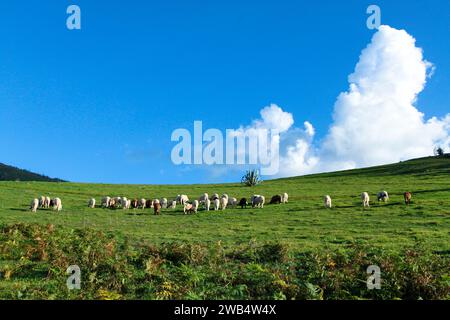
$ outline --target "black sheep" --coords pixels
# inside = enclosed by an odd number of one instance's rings
[[[279,195],[274,195],[271,199],[270,204],[279,204],[283,201],[281,201],[281,196]]]
[[[239,202],[239,207],[240,205],[242,209],[245,208],[246,208],[247,204],[247,199],[245,198],[241,198]]]

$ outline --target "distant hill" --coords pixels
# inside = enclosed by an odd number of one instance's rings
[[[390,175],[432,175],[450,173],[450,154],[446,154],[442,156],[433,156],[408,160],[392,164],[370,167],[352,170],[343,171],[324,174],[323,175],[333,176],[340,175],[354,175],[354,174],[371,176]]]
[[[0,163],[0,181],[30,181],[53,182],[64,182],[64,180],[53,178],[38,174],[22,169]]]
[[[397,163],[363,168],[314,174],[302,176],[277,179],[276,180],[292,180],[308,178],[321,178],[334,177],[357,176],[385,176],[408,175],[414,175],[418,176],[425,175],[431,175],[450,174],[450,155],[448,153],[442,156],[433,156],[402,161]]]

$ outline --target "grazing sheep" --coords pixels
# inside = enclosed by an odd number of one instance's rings
[[[139,206],[137,207],[141,207],[143,209],[147,208],[146,207],[146,200],[143,198],[142,197],[139,201]]]
[[[331,208],[332,206],[332,201],[330,196],[329,195],[325,195],[324,198],[324,204],[325,208]]]
[[[50,197],[46,196],[48,197],[45,197],[44,207],[47,208],[51,207],[50,206]]]
[[[214,201],[217,199],[219,199],[219,195],[216,193],[215,192],[212,196],[211,200]]]
[[[206,199],[205,202],[205,210],[208,211],[210,210],[211,201],[210,199]]]
[[[194,211],[193,205],[189,203],[185,203],[183,208],[184,214],[193,213]]]
[[[132,200],[131,203],[131,207],[134,209],[138,208],[139,204],[139,200],[136,198]]]
[[[153,201],[151,200],[146,200],[145,205],[146,208],[153,208]]]
[[[121,201],[121,203],[122,209],[126,210],[130,208],[131,202],[131,200],[130,200],[125,197],[123,197]]]
[[[60,198],[56,198],[54,199],[53,200],[53,210],[60,211],[62,210],[62,202]]]
[[[361,195],[361,197],[362,203],[364,208],[369,207],[370,207],[370,203],[369,205],[370,199],[369,194],[367,192],[363,192]]]
[[[245,198],[241,198],[239,202],[239,207],[240,205],[242,209],[245,208],[246,208],[247,204],[247,199]]]
[[[387,192],[386,191],[382,191],[377,194],[377,200],[380,201],[387,202],[389,200],[389,196]]]
[[[231,199],[230,197],[229,204],[233,207],[231,208],[236,208],[237,204],[238,203],[236,198],[232,197]]]
[[[260,197],[260,195],[252,195],[250,199],[250,203],[252,206],[253,208],[254,206],[253,207],[254,200],[258,197]]]
[[[265,201],[265,197],[261,195],[256,195],[252,196],[252,205],[253,209],[255,207],[263,208],[264,206]]]
[[[213,200],[214,208],[215,211],[219,210],[220,206],[220,202],[219,198],[215,198],[217,199]]]
[[[45,196],[41,196],[38,201],[39,201],[39,207],[41,208],[45,208],[45,204],[46,198]]]
[[[187,201],[188,203],[189,199],[188,196],[183,194],[184,195],[177,195],[176,200],[176,201],[182,205],[184,205]]]
[[[222,195],[221,200],[220,198],[221,206],[222,210],[225,210],[228,204],[228,196],[226,195]]]
[[[176,209],[177,201],[175,200],[174,199],[171,203],[170,208],[172,209]]]
[[[270,204],[278,204],[282,203],[282,196],[280,195],[276,195],[272,196],[272,197],[269,203]]]
[[[168,204],[168,202],[167,198],[161,198],[160,200],[161,208],[167,208]]]
[[[206,200],[209,199],[208,193],[205,193],[201,195],[198,200],[200,204],[201,203],[205,203]]]
[[[192,204],[192,208],[195,214],[196,213],[197,213],[199,206],[199,202],[198,200],[194,200]]]
[[[109,202],[109,208],[114,209],[116,208],[117,204],[115,199],[113,198],[111,198]]]
[[[124,210],[125,209],[126,209],[127,204],[128,200],[126,197],[122,197],[120,200],[120,204]]]
[[[96,201],[95,198],[91,198],[88,202],[88,207],[91,208],[95,208]]]
[[[157,199],[156,198],[153,202],[154,215],[160,215],[161,207],[160,201]]]
[[[39,200],[35,198],[35,199],[32,200],[30,205],[30,209],[32,212],[36,212],[38,208],[39,204]]]
[[[406,205],[409,205],[411,201],[412,195],[410,192],[405,192],[404,195],[404,200]]]
[[[110,202],[111,198],[108,196],[104,197],[103,197],[101,201],[102,208],[103,207],[108,208],[110,206]]]
[[[281,196],[281,202],[284,203],[288,203],[288,195],[287,193],[283,193]]]
[[[114,198],[115,206],[121,206],[122,204],[122,198],[120,197],[116,197]]]

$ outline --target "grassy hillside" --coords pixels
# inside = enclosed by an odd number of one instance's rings
[[[59,179],[50,178],[46,176],[38,174],[22,169],[0,163],[0,181],[30,181],[53,182],[63,182],[63,180]]]
[[[183,241],[209,243],[220,241],[228,245],[248,241],[254,239],[260,241],[275,240],[284,242],[294,247],[304,249],[328,246],[334,247],[355,241],[385,248],[398,248],[418,242],[428,245],[434,250],[448,250],[450,213],[450,158],[424,158],[386,166],[293,178],[267,181],[253,188],[244,187],[239,184],[205,185],[126,185],[26,182],[0,182],[0,223],[15,223],[19,222],[62,225],[71,228],[90,228],[113,232],[139,242],[160,243],[170,241]],[[86,208],[89,197],[95,197],[98,203],[103,195],[151,198],[166,197],[170,199],[181,193],[186,193],[192,200],[204,192],[213,193],[226,193],[237,198],[248,197],[253,193],[264,194],[267,202],[272,195],[287,191],[290,203],[283,205],[266,205],[264,209],[228,209],[223,212],[200,212],[196,215],[183,215],[180,205],[176,210],[163,210],[162,216],[154,216],[151,210],[112,210],[99,208],[93,209]],[[30,199],[41,195],[59,196],[63,202],[63,210],[60,214],[49,210],[40,210],[35,215],[28,211]],[[366,190],[371,196],[372,207],[368,210],[361,209],[359,194]],[[376,192],[387,189],[391,198],[390,203],[376,203]],[[326,193],[332,196],[334,208],[330,210],[323,209],[322,198]],[[402,194],[406,191],[413,192],[413,204],[409,207],[404,206]]]
[[[235,184],[191,185],[123,185],[29,182],[0,182],[0,241],[0,273],[5,274],[6,281],[0,277],[0,298],[140,298],[159,299],[190,298],[194,299],[321,298],[449,298],[449,278],[448,270],[450,247],[450,158],[423,158],[385,166],[268,181],[251,188]],[[223,194],[239,198],[256,193],[266,195],[267,202],[272,195],[288,192],[289,204],[267,205],[262,209],[239,208],[216,212],[199,211],[196,215],[183,215],[181,207],[163,210],[161,216],[154,216],[151,210],[115,210],[87,207],[88,198],[95,197],[98,203],[103,195],[151,198],[174,198],[177,194],[186,193],[192,200],[204,192]],[[69,292],[65,288],[65,266],[74,263],[84,266],[89,282],[87,291]],[[368,292],[365,286],[365,268],[372,263],[381,264],[386,291]],[[40,195],[59,196],[63,203],[63,211],[41,210],[33,214],[28,210],[29,202]],[[371,209],[362,210],[359,195],[364,191],[370,192]],[[391,198],[388,203],[376,203],[376,192],[387,189]],[[322,199],[325,194],[331,195],[334,207],[330,210],[323,207]],[[404,206],[402,194],[407,190],[413,193],[412,205]]]

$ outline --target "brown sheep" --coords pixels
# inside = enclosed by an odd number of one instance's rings
[[[405,192],[404,195],[404,200],[406,205],[409,205],[411,201],[412,195],[410,192]]]
[[[138,208],[139,203],[138,198],[137,200],[136,198],[132,200],[131,203],[131,207],[134,209]]]
[[[160,215],[161,208],[161,204],[158,202],[154,202],[153,206],[154,210],[154,215]]]

